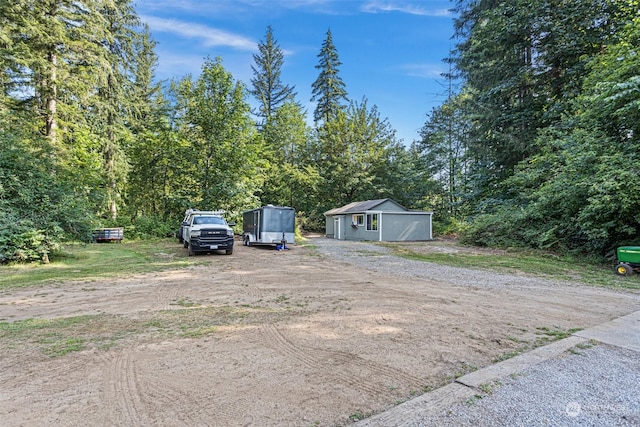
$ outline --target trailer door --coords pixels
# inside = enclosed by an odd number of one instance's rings
[[[253,215],[254,230],[256,242],[260,242],[262,241],[261,230],[261,218],[260,216],[261,210],[257,209],[259,210],[255,210]]]

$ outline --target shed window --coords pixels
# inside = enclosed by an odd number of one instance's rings
[[[377,231],[378,229],[378,216],[377,212],[372,214],[367,214],[366,230],[371,231]]]
[[[356,214],[352,215],[352,223],[353,225],[362,226],[364,225],[364,215],[362,214]]]

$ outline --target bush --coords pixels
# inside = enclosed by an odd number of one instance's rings
[[[174,221],[168,221],[156,216],[139,216],[126,223],[120,221],[112,226],[125,226],[125,238],[130,239],[141,239],[169,237],[174,235],[179,225]]]
[[[469,226],[466,222],[459,220],[455,218],[449,218],[444,220],[434,220],[433,225],[433,232],[435,236],[447,236],[456,237],[462,234],[467,230]]]
[[[66,182],[56,173],[51,161],[51,156],[43,149],[34,148],[32,142],[22,140],[14,135],[4,134],[0,137],[0,263],[15,262],[28,262],[45,259],[52,250],[57,249],[66,238],[87,238],[92,227],[93,218],[86,197],[74,190],[74,183]]]
[[[525,244],[522,240],[522,234],[514,215],[504,210],[498,213],[481,215],[477,217],[471,222],[469,227],[461,234],[461,242],[469,244],[487,247],[511,247],[524,246]]]
[[[53,226],[48,230],[38,229],[33,222],[29,220],[20,220],[6,213],[0,213],[0,263],[17,262],[29,262],[43,260],[48,260],[48,256],[51,252],[60,248],[60,238],[62,231],[59,227]]]

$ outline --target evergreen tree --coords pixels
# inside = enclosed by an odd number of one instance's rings
[[[129,125],[135,134],[143,129],[152,128],[153,120],[155,116],[165,105],[164,100],[161,99],[161,91],[162,83],[157,81],[155,77],[155,70],[158,64],[158,56],[155,51],[156,43],[151,36],[148,25],[144,24],[143,31],[139,33],[133,38],[132,71],[132,87],[129,97],[132,98],[131,107],[133,122]],[[166,110],[161,112],[165,114],[169,114]],[[160,97],[160,102],[157,102]]]
[[[5,22],[1,35],[2,41],[8,49],[2,51],[2,79],[6,85],[4,89],[17,95],[12,107],[32,114],[40,132],[54,147],[53,157],[58,156],[63,150],[61,128],[76,120],[78,111],[74,104],[88,92],[82,69],[92,68],[96,75],[101,72],[96,59],[102,55],[101,47],[95,42],[104,28],[93,0],[76,1],[66,0],[3,0],[0,9],[0,15]]]
[[[472,125],[465,102],[467,96],[463,93],[455,97],[451,97],[444,104],[433,110],[427,122],[421,130],[421,140],[416,144],[424,170],[440,183],[440,203],[435,207],[443,218],[447,217],[462,219],[462,206],[469,194],[468,183],[470,171],[470,163],[467,154],[469,129]]]
[[[500,182],[512,174],[517,164],[538,152],[536,141],[539,130],[558,124],[563,114],[570,113],[571,100],[578,96],[585,74],[585,59],[597,54],[613,30],[612,11],[616,8],[607,0],[587,2],[540,0],[515,0],[510,2],[457,0],[459,17],[456,21],[457,35],[460,39],[456,49],[455,64],[462,77],[476,116],[470,131],[470,151],[484,167],[478,170],[478,185],[485,197],[500,199],[503,195],[494,194]]]
[[[105,71],[104,80],[100,82],[98,93],[94,103],[95,110],[91,117],[93,131],[101,137],[104,162],[105,185],[107,197],[107,208],[111,219],[117,219],[118,207],[126,181],[127,169],[125,146],[132,136],[129,125],[132,121],[134,107],[129,96],[132,90],[135,39],[139,36],[136,31],[138,20],[130,0],[115,0],[111,2],[104,2],[100,11],[106,28],[102,42],[105,52],[105,60],[103,64]]]
[[[254,77],[250,80],[253,88],[250,92],[258,101],[260,105],[257,115],[263,119],[263,123],[267,121],[279,106],[283,104],[287,98],[295,96],[294,87],[288,85],[284,85],[281,80],[281,71],[284,61],[284,55],[282,50],[273,36],[272,26],[268,26],[264,42],[263,41],[258,44],[259,54],[254,54],[253,57],[255,64],[251,66]]]
[[[318,77],[312,85],[312,96],[311,101],[317,101],[317,105],[314,111],[314,119],[316,123],[321,122],[328,123],[343,107],[341,101],[348,101],[345,85],[339,74],[339,68],[342,64],[339,59],[338,53],[332,39],[332,34],[329,28],[318,56],[320,62],[314,67],[321,71]]]
[[[537,122],[532,153],[516,165],[506,179],[495,183],[498,200],[482,199],[485,214],[477,216],[465,237],[467,241],[480,245],[523,246],[566,252],[603,256],[620,244],[637,242],[639,226],[637,215],[640,199],[631,189],[638,185],[638,88],[639,64],[635,50],[638,43],[637,1],[633,7],[626,1],[596,2],[550,2],[540,1],[531,6],[536,29],[534,89],[544,108],[536,113],[550,120]],[[476,104],[484,99],[471,92],[477,113],[473,119],[480,122],[494,112],[476,108],[490,104]],[[496,155],[488,155],[495,162],[489,166],[495,169]]]
[[[151,37],[147,25],[134,41],[133,85],[130,96],[132,100],[132,119],[130,126],[133,137],[127,148],[127,157],[130,167],[127,182],[126,208],[132,218],[140,217],[151,218],[164,222],[168,221],[187,206],[188,202],[181,200],[180,194],[186,193],[182,184],[185,180],[183,174],[188,173],[189,167],[188,144],[172,126],[170,104],[161,91],[161,83],[156,81],[155,74],[158,58],[155,52],[155,42]]]

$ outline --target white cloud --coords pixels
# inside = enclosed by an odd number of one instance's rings
[[[341,0],[235,0],[220,1],[222,0],[137,0],[136,3],[137,10],[152,11],[160,14],[178,10],[192,14],[211,14],[240,17],[258,10],[265,10],[269,13],[273,13],[281,10],[306,10],[318,13],[324,13],[331,14],[333,5],[341,3]]]
[[[402,2],[394,1],[385,1],[373,0],[362,6],[362,11],[368,13],[397,12],[410,14],[413,15],[437,17],[447,17],[451,16],[451,12],[446,8],[435,9],[424,7],[425,3],[411,2],[406,1]]]
[[[156,71],[157,77],[161,80],[170,80],[175,78],[179,79],[184,77],[189,74],[197,77],[200,73],[203,64],[205,59],[204,57],[192,54],[173,54],[169,52],[159,52],[160,57]]]
[[[238,10],[238,6],[243,7],[242,2],[218,1],[190,0],[136,0],[136,9],[140,11],[155,12],[162,14],[168,13],[173,14],[183,12],[195,14],[204,13],[226,13]]]
[[[257,43],[249,38],[222,30],[200,24],[172,19],[168,19],[151,16],[140,16],[142,21],[148,23],[152,32],[164,32],[173,34],[183,38],[194,39],[201,39],[205,47],[220,46],[226,46],[241,50],[251,51],[256,49]]]
[[[399,67],[405,74],[412,77],[427,78],[431,79],[434,78],[441,78],[443,73],[446,71],[442,65],[430,64],[406,64]]]

